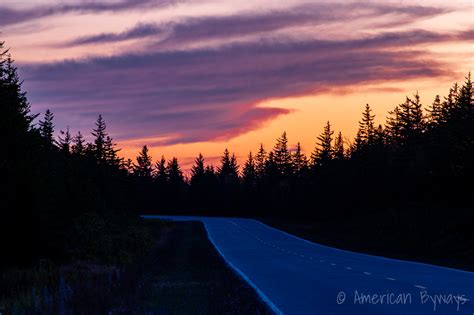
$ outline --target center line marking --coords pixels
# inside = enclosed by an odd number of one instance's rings
[[[332,266],[336,266],[336,264],[334,263],[330,263]]]
[[[367,272],[362,272],[367,275],[371,275],[371,273]]]
[[[426,289],[426,287],[418,285],[415,285],[413,286],[424,290]]]
[[[396,279],[388,277],[386,277],[386,279],[391,281],[395,281]]]
[[[344,267],[348,270],[352,270],[352,268],[350,267]]]

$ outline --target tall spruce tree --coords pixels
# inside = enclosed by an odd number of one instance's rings
[[[69,130],[69,126],[67,126],[66,131],[60,130],[60,134],[58,144],[59,148],[62,153],[67,154],[71,153],[71,148],[72,138]]]
[[[151,180],[152,176],[152,158],[149,154],[149,150],[146,145],[144,145],[138,156],[136,158],[137,163],[134,167],[134,174],[139,177],[144,179],[148,179]]]
[[[195,160],[194,164],[191,169],[191,184],[193,185],[202,183],[205,177],[205,160],[202,154],[200,152],[198,156]]]
[[[267,158],[267,154],[263,146],[263,144],[260,144],[260,147],[257,154],[255,158],[255,162],[256,174],[258,179],[262,179],[264,177],[265,169],[265,163]]]
[[[164,156],[162,156],[160,160],[156,162],[155,167],[155,181],[159,184],[165,184],[168,180],[167,172],[166,167],[166,160]]]
[[[338,160],[343,160],[345,157],[344,143],[343,139],[342,134],[340,131],[335,139],[334,144],[333,154],[334,152],[334,158]]]
[[[39,127],[40,134],[46,147],[51,148],[53,147],[55,142],[54,137],[54,126],[53,122],[54,116],[52,112],[48,109],[47,109],[44,116],[43,120],[39,122],[40,129]]]
[[[244,184],[251,186],[255,184],[256,180],[256,170],[254,158],[252,154],[252,152],[250,152],[246,161],[243,168],[242,177]]]
[[[288,176],[291,172],[291,155],[288,149],[288,142],[286,132],[283,132],[282,136],[277,139],[277,142],[274,148],[274,161],[277,167],[279,174],[283,176]]]
[[[370,114],[372,111],[369,105],[370,104],[366,104],[365,109],[362,115],[362,119],[359,123],[359,128],[358,137],[360,137],[360,142],[364,145],[370,145],[373,143],[375,130],[374,129],[374,121],[375,115]]]
[[[172,185],[180,185],[184,184],[184,178],[183,173],[180,166],[177,158],[173,157],[170,161],[168,161],[166,168],[166,173],[168,180],[168,182]]]
[[[302,151],[300,142],[298,142],[296,148],[295,152],[292,155],[292,165],[293,173],[297,175],[299,175],[303,172],[308,168],[308,160],[306,156]]]
[[[328,121],[321,135],[316,139],[318,140],[317,145],[314,151],[311,156],[312,163],[313,167],[326,165],[326,164],[333,159],[333,148],[332,144],[334,131],[331,128],[330,122]]]
[[[218,170],[218,174],[220,181],[224,184],[233,184],[238,183],[239,175],[237,162],[234,153],[231,157],[227,148],[226,148],[223,155],[221,159],[221,164]]]
[[[83,136],[81,132],[79,130],[77,134],[72,140],[72,153],[79,156],[84,154],[85,152],[85,144],[84,146],[85,141]]]

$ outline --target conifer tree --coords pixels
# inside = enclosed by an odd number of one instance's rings
[[[204,167],[205,160],[202,154],[200,152],[198,156],[195,160],[194,164],[191,169],[191,184],[195,184],[200,183],[202,182],[205,176],[205,165]]]
[[[76,155],[83,155],[85,152],[85,147],[84,145],[85,141],[83,136],[79,130],[77,134],[72,140],[72,153]]]
[[[343,139],[342,134],[340,131],[335,139],[334,146],[334,158],[338,160],[342,160],[345,158],[344,143]]]
[[[314,152],[312,153],[311,157],[313,166],[319,166],[326,165],[333,157],[333,148],[332,144],[334,131],[331,130],[331,126],[329,120],[326,125],[322,134],[317,138],[318,142]]]
[[[22,83],[17,73],[17,69],[7,50],[4,50],[4,42],[0,42],[0,97],[2,108],[2,115],[0,115],[0,137],[4,137],[3,146],[10,139],[17,139],[18,136],[25,135],[27,131],[31,130],[33,121],[38,115],[30,114],[30,105],[27,100],[26,93],[22,91]]]
[[[256,171],[255,162],[251,151],[248,156],[248,158],[244,165],[243,170],[242,176],[243,178],[243,182],[248,185],[252,185],[255,183],[256,177]]]
[[[64,154],[68,154],[71,152],[71,148],[72,138],[69,130],[69,126],[67,126],[66,131],[60,130],[60,135],[59,140],[58,142],[60,151],[64,153]]]
[[[430,128],[434,128],[438,126],[444,122],[443,111],[443,106],[441,102],[440,97],[439,95],[436,95],[435,99],[428,109],[427,110],[428,113],[427,118],[427,123]]]
[[[263,144],[261,144],[257,154],[255,158],[255,162],[256,174],[258,179],[262,179],[264,176],[265,168],[265,164],[267,156],[267,154],[263,146]]]
[[[146,179],[151,179],[152,177],[152,158],[149,154],[149,150],[145,144],[139,154],[136,158],[138,164],[134,166],[134,174],[139,177]]]
[[[221,164],[219,168],[218,169],[218,175],[220,180],[225,184],[237,183],[238,181],[238,167],[234,153],[231,158],[229,151],[226,147],[224,154],[221,159]]]
[[[302,151],[301,146],[299,141],[297,144],[297,146],[295,151],[292,155],[292,168],[294,173],[298,175],[302,172],[306,170],[308,167],[308,160],[306,156]]]
[[[362,119],[359,123],[359,130],[358,135],[360,142],[364,145],[368,144],[369,145],[373,143],[374,137],[374,121],[375,115],[370,114],[372,111],[369,105],[370,104],[366,104],[365,109],[362,115]]]
[[[98,161],[105,161],[106,159],[106,145],[107,137],[106,128],[106,124],[102,117],[102,115],[99,115],[97,120],[96,123],[96,127],[97,128],[93,129],[92,135],[95,137],[92,149],[93,149],[94,154]]]
[[[285,176],[291,174],[291,155],[288,149],[288,142],[286,132],[284,132],[281,137],[277,139],[277,142],[274,149],[274,161],[278,169],[279,174]]]
[[[184,177],[180,166],[179,165],[178,158],[174,157],[169,161],[168,162],[166,168],[166,175],[168,179],[168,182],[172,185],[179,185],[184,183]]]
[[[39,127],[40,134],[45,144],[48,148],[52,148],[54,145],[54,127],[53,122],[54,116],[52,112],[48,109],[47,109],[44,116],[44,119],[39,122],[40,129]]]
[[[166,160],[164,156],[162,156],[160,160],[156,162],[155,167],[155,179],[159,184],[163,184],[167,182],[168,178],[167,175],[166,164]]]

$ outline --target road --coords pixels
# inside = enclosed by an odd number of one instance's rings
[[[235,218],[182,217],[171,216],[143,216],[147,218],[156,218],[176,220],[198,220],[204,223],[211,241],[230,266],[255,288],[260,297],[278,314],[326,314],[330,315],[345,314],[379,315],[384,314],[447,314],[463,314],[474,315],[474,273],[419,263],[390,259],[335,249],[310,242],[268,226],[256,220]]]

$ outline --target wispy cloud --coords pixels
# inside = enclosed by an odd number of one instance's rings
[[[4,5],[0,6],[0,20],[3,25],[15,24],[42,18],[45,18],[67,13],[91,13],[114,12],[135,9],[155,8],[157,7],[170,5],[176,3],[178,0],[124,0],[120,1],[68,1],[68,5],[63,2],[54,4],[50,3],[46,5],[37,5],[19,9],[20,8],[14,8]]]
[[[94,115],[103,113],[122,127],[113,131],[119,139],[134,138],[146,136],[172,136],[163,143],[181,143],[230,138],[258,127],[264,122],[289,111],[275,108],[259,108],[256,104],[265,99],[326,91],[328,86],[334,89],[365,83],[441,76],[449,73],[446,67],[422,50],[390,51],[389,47],[412,46],[433,41],[448,40],[453,36],[423,31],[380,34],[362,39],[347,41],[310,41],[293,43],[277,42],[243,43],[217,49],[205,49],[189,51],[175,51],[96,58],[84,61],[68,61],[44,65],[22,67],[22,71],[33,102],[37,104],[52,104],[57,108],[79,115]]]

